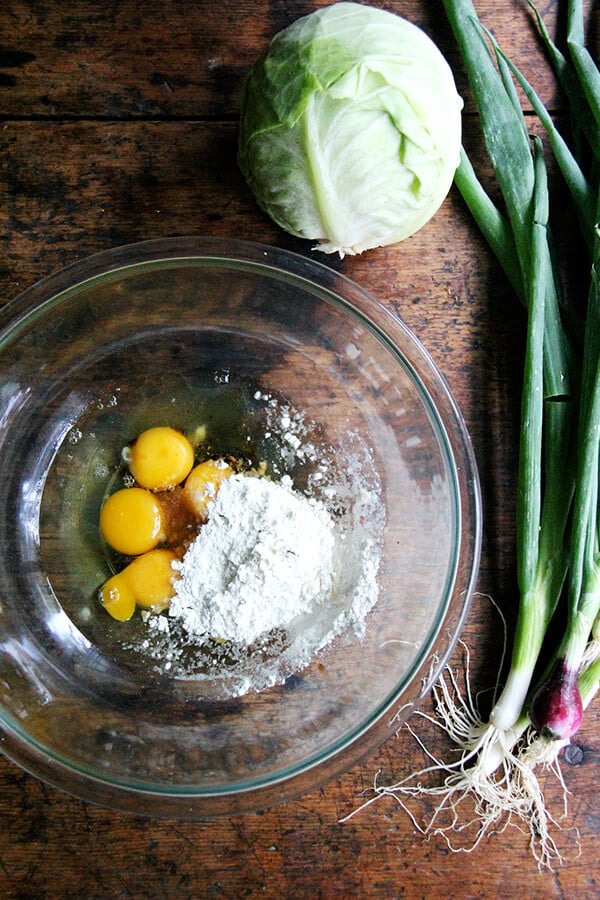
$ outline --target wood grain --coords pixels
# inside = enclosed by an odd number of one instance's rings
[[[0,302],[6,302],[40,278],[90,253],[140,239],[181,234],[211,234],[259,240],[310,255],[310,247],[281,232],[259,211],[238,170],[235,158],[236,122],[242,76],[275,31],[322,3],[276,0],[114,2],[5,0],[0,13]],[[358,807],[377,774],[388,783],[427,763],[417,743],[405,729],[352,771],[316,792],[262,813],[199,822],[141,819],[108,811],[66,796],[26,774],[7,760],[0,761],[0,894],[12,898],[382,897],[469,897],[592,898],[600,893],[600,806],[596,789],[600,757],[600,714],[596,704],[563,761],[562,770],[571,798],[558,838],[567,861],[553,873],[536,869],[525,835],[514,828],[489,836],[473,854],[453,853],[442,838],[425,839],[393,800],[383,799],[343,825],[338,820]],[[485,535],[478,591],[464,635],[472,653],[472,676],[477,689],[491,685],[501,655],[502,629],[488,597],[492,596],[512,619],[515,610],[514,507],[523,316],[519,306],[454,191],[433,221],[409,241],[355,258],[324,260],[373,292],[414,330],[448,379],[470,430],[480,469],[485,509]],[[526,4],[517,0],[479,0],[479,14],[538,87],[543,98],[559,109],[560,96],[535,38]],[[447,52],[466,96],[466,138],[477,145],[477,125],[453,43],[438,2],[389,0],[385,6],[424,26]],[[444,753],[442,736],[427,721],[416,719],[411,722],[434,752]],[[559,820],[563,811],[560,784],[549,775],[546,786],[547,802]],[[434,810],[428,800],[413,807],[420,823]],[[552,27],[562,3],[548,2],[544,10]]]

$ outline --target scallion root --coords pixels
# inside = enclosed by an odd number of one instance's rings
[[[452,852],[473,852],[487,836],[514,825],[529,834],[531,850],[540,868],[553,868],[566,860],[553,836],[563,828],[547,807],[540,777],[549,773],[555,776],[562,791],[564,817],[567,812],[567,790],[561,774],[558,753],[567,742],[547,741],[539,738],[524,717],[515,728],[505,733],[482,720],[469,684],[469,652],[465,646],[465,679],[463,688],[455,671],[448,665],[433,688],[435,715],[419,712],[415,713],[444,731],[457,748],[458,756],[453,762],[445,762],[431,751],[409,723],[403,726],[419,745],[430,764],[394,784],[384,784],[377,772],[369,797],[341,821],[345,823],[374,803],[391,797],[410,818],[415,828],[424,835],[443,837]],[[414,804],[427,798],[437,803],[424,825]]]

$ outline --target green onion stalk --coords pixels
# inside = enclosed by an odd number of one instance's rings
[[[566,534],[573,487],[571,476],[572,380],[569,370],[570,351],[560,316],[559,295],[550,248],[548,187],[544,157],[539,139],[532,143],[506,60],[493,49],[470,0],[444,0],[446,11],[464,59],[479,112],[485,143],[507,210],[502,228],[496,226],[496,243],[491,243],[512,284],[520,287],[519,294],[529,314],[521,415],[521,438],[517,501],[517,577],[520,600],[509,671],[504,688],[490,715],[490,728],[497,728],[500,753],[487,750],[486,768],[495,769],[507,740],[511,741],[530,691],[545,636],[559,600],[567,570]],[[483,222],[472,202],[482,192],[463,156],[456,182],[478,223]],[[489,238],[488,216],[481,231]]]
[[[596,659],[587,667],[585,659],[594,640],[593,627],[600,617],[600,508],[599,504],[600,410],[600,350],[599,235],[600,205],[597,174],[598,135],[600,131],[600,75],[585,45],[581,0],[569,0],[567,12],[567,57],[554,45],[535,7],[536,22],[574,116],[574,150],[563,137],[537,94],[480,23],[471,0],[444,0],[445,9],[459,46],[479,112],[485,145],[504,201],[506,213],[501,213],[486,195],[464,150],[455,183],[528,312],[528,325],[523,384],[517,507],[517,576],[520,598],[509,671],[502,691],[491,712],[486,737],[482,740],[480,722],[472,725],[479,736],[478,777],[489,775],[509,759],[522,766],[518,742],[532,724],[534,730],[526,751],[532,760],[531,744],[542,746],[546,759],[574,735],[598,685]],[[576,334],[568,325],[571,311],[562,309],[549,223],[549,201],[542,144],[538,138],[530,138],[514,86],[522,88],[546,132],[550,149],[568,188],[584,242],[591,255],[591,276],[586,310]],[[547,656],[547,631],[558,607],[566,599],[566,627],[557,648]],[[576,346],[582,332],[583,347]],[[472,754],[473,741],[465,742]]]
[[[503,732],[513,728],[520,715],[530,689],[531,682],[545,635],[559,599],[566,571],[564,544],[570,485],[564,474],[568,469],[568,448],[569,418],[566,405],[548,397],[546,383],[543,373],[544,325],[546,302],[551,277],[551,267],[548,249],[548,190],[541,141],[535,140],[536,181],[534,186],[528,302],[528,326],[521,414],[521,438],[517,501],[517,574],[520,602],[509,672],[505,686],[490,715],[490,724]],[[557,461],[562,468],[562,473],[554,471]],[[544,445],[554,449],[544,456]]]
[[[425,793],[439,797],[439,805],[426,831],[463,831],[456,809],[467,796],[474,800],[480,823],[475,844],[506,815],[528,823],[538,862],[549,865],[559,854],[548,829],[552,822],[534,771],[539,762],[556,765],[558,751],[573,737],[600,686],[600,241],[597,224],[600,220],[600,74],[584,44],[582,0],[567,0],[567,52],[563,54],[551,39],[537,10],[529,4],[572,115],[569,142],[562,136],[536,92],[480,23],[472,0],[442,0],[467,72],[478,111],[485,146],[503,201],[502,210],[488,197],[464,148],[454,182],[527,312],[527,328],[523,380],[516,514],[517,575],[519,602],[508,673],[487,721],[481,719],[469,688],[461,693],[456,674],[449,668],[433,688],[438,714],[430,720],[445,730],[463,752],[459,759],[447,764],[429,753],[431,766],[391,786],[376,784],[373,799],[389,794],[400,800]],[[584,247],[589,252],[590,282],[583,313],[564,301],[550,224],[552,203],[542,139],[530,135],[517,90],[522,88],[546,133],[547,143],[569,192]],[[424,786],[424,773],[447,773],[442,785]],[[558,622],[567,621],[554,649],[547,644]],[[445,828],[436,824],[445,810],[450,812],[450,825]]]

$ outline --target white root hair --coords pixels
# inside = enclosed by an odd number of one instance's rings
[[[417,715],[444,731],[456,748],[457,758],[448,763],[436,756],[408,723],[403,725],[422,750],[429,762],[424,768],[392,784],[381,783],[381,771],[376,773],[369,797],[340,821],[345,822],[383,798],[392,798],[409,817],[416,830],[429,837],[442,836],[452,852],[473,852],[488,835],[504,831],[511,825],[528,834],[531,851],[540,869],[562,864],[566,861],[553,835],[563,830],[559,820],[548,810],[540,777],[549,773],[556,777],[563,796],[563,818],[567,815],[567,789],[560,769],[559,752],[568,742],[547,741],[536,734],[525,716],[519,726],[509,731],[502,731],[483,721],[470,685],[470,653],[465,644],[461,642],[464,653],[464,685],[457,674],[448,664],[433,687],[434,716],[417,710]],[[413,801],[432,798],[437,804],[425,824],[420,823]],[[431,783],[442,774],[442,783]],[[575,845],[579,854],[580,846],[576,836]],[[494,698],[499,688],[498,682],[494,689]]]

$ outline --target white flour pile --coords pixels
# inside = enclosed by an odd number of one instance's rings
[[[248,474],[235,475],[223,482],[209,508],[208,519],[180,562],[174,564],[178,576],[168,614],[142,614],[147,629],[138,649],[150,656],[156,671],[184,679],[208,680],[207,691],[216,698],[238,696],[273,685],[304,669],[319,652],[339,636],[353,640],[364,638],[367,615],[378,599],[378,574],[385,521],[379,478],[371,454],[359,435],[349,431],[335,449],[320,440],[315,424],[271,394],[256,392],[254,396],[272,452],[268,466],[275,480]],[[295,488],[296,477],[304,486],[302,493]]]
[[[211,506],[209,518],[179,564],[174,564],[180,575],[170,607],[170,616],[179,620],[188,634],[198,638],[211,637],[248,645],[275,629],[286,629],[297,616],[317,610],[334,599],[340,583],[334,524],[322,505],[293,491],[288,477],[278,483],[262,478],[236,475],[224,482]]]

